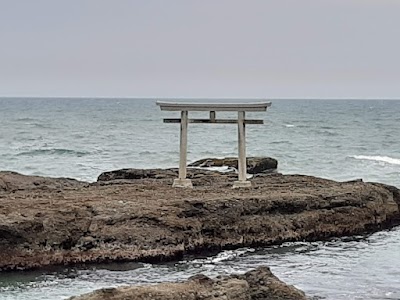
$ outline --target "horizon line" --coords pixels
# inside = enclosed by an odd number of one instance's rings
[[[73,100],[94,99],[124,100],[190,100],[243,100],[248,99],[257,100],[308,100],[368,100],[384,100],[393,101],[400,100],[400,98],[387,98],[389,97],[381,98],[374,98],[346,97],[336,97],[338,98],[331,97],[327,98],[309,97],[284,97],[280,98],[274,97],[181,97],[183,96],[175,97],[156,97],[158,96],[150,97],[139,97],[135,96],[131,97],[127,96],[0,96],[0,99],[30,99],[34,100],[41,99],[69,99]]]

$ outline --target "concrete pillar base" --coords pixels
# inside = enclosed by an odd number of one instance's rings
[[[251,188],[252,185],[250,181],[235,181],[233,185],[234,190],[235,189],[240,188]]]
[[[190,179],[174,179],[173,185],[172,185],[173,187],[184,188],[193,188],[193,187],[192,183]]]

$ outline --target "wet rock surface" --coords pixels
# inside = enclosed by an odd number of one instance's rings
[[[102,289],[85,295],[70,298],[70,300],[120,300],[124,299],[147,300],[173,300],[177,299],[196,300],[209,300],[213,299],[236,300],[251,300],[255,299],[264,300],[305,300],[306,298],[303,292],[282,282],[275,276],[271,272],[268,267],[261,267],[242,275],[235,275],[220,277],[215,279],[211,279],[203,275],[197,275],[182,283],[164,283],[155,285],[126,287]]]
[[[178,173],[178,169],[138,169],[128,168],[126,169],[122,169],[105,172],[99,175],[97,181],[99,182],[108,181],[121,180],[144,179],[159,179],[172,178],[176,177]]]
[[[252,177],[252,189],[232,189],[232,184],[237,178],[235,174],[219,174],[200,171],[192,173],[193,189],[179,189],[171,187],[173,175],[168,173],[164,177],[142,176],[137,179],[118,179],[90,184],[80,183],[60,184],[59,179],[41,178],[39,188],[26,183],[40,179],[25,177],[20,188],[16,182],[12,188],[0,189],[0,270],[26,269],[58,264],[117,261],[160,261],[177,259],[188,253],[252,246],[265,246],[290,241],[315,240],[374,231],[399,224],[399,212],[400,194],[398,188],[376,183],[365,183],[361,181],[339,182],[302,175],[263,174]],[[150,170],[141,170],[140,174],[149,174]]]

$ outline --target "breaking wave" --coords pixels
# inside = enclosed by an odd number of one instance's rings
[[[371,156],[359,155],[355,155],[350,157],[361,160],[367,160],[380,162],[384,162],[389,164],[400,165],[400,159],[386,156]]]

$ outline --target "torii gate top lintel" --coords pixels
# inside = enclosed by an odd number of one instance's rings
[[[271,106],[271,102],[260,102],[228,103],[199,103],[195,102],[189,103],[180,102],[176,102],[156,101],[157,105],[160,106],[161,110],[172,111],[266,111],[267,107]]]
[[[164,119],[164,123],[180,123],[181,127],[180,136],[180,153],[179,178],[174,180],[173,186],[178,187],[192,187],[191,180],[186,178],[187,152],[187,131],[188,123],[223,123],[225,124],[234,123],[238,124],[239,155],[238,160],[238,166],[239,180],[234,183],[234,188],[247,187],[251,187],[251,182],[247,180],[246,173],[247,169],[246,158],[245,133],[245,124],[263,124],[263,120],[245,120],[245,111],[266,111],[269,106],[271,106],[271,102],[251,102],[231,103],[223,102],[203,103],[195,102],[187,103],[181,102],[157,101],[156,103],[162,110],[169,111],[181,111],[181,119]],[[238,119],[216,119],[215,111],[238,111]],[[188,111],[210,111],[210,119],[188,119]],[[246,101],[250,101],[252,99],[245,99]]]

